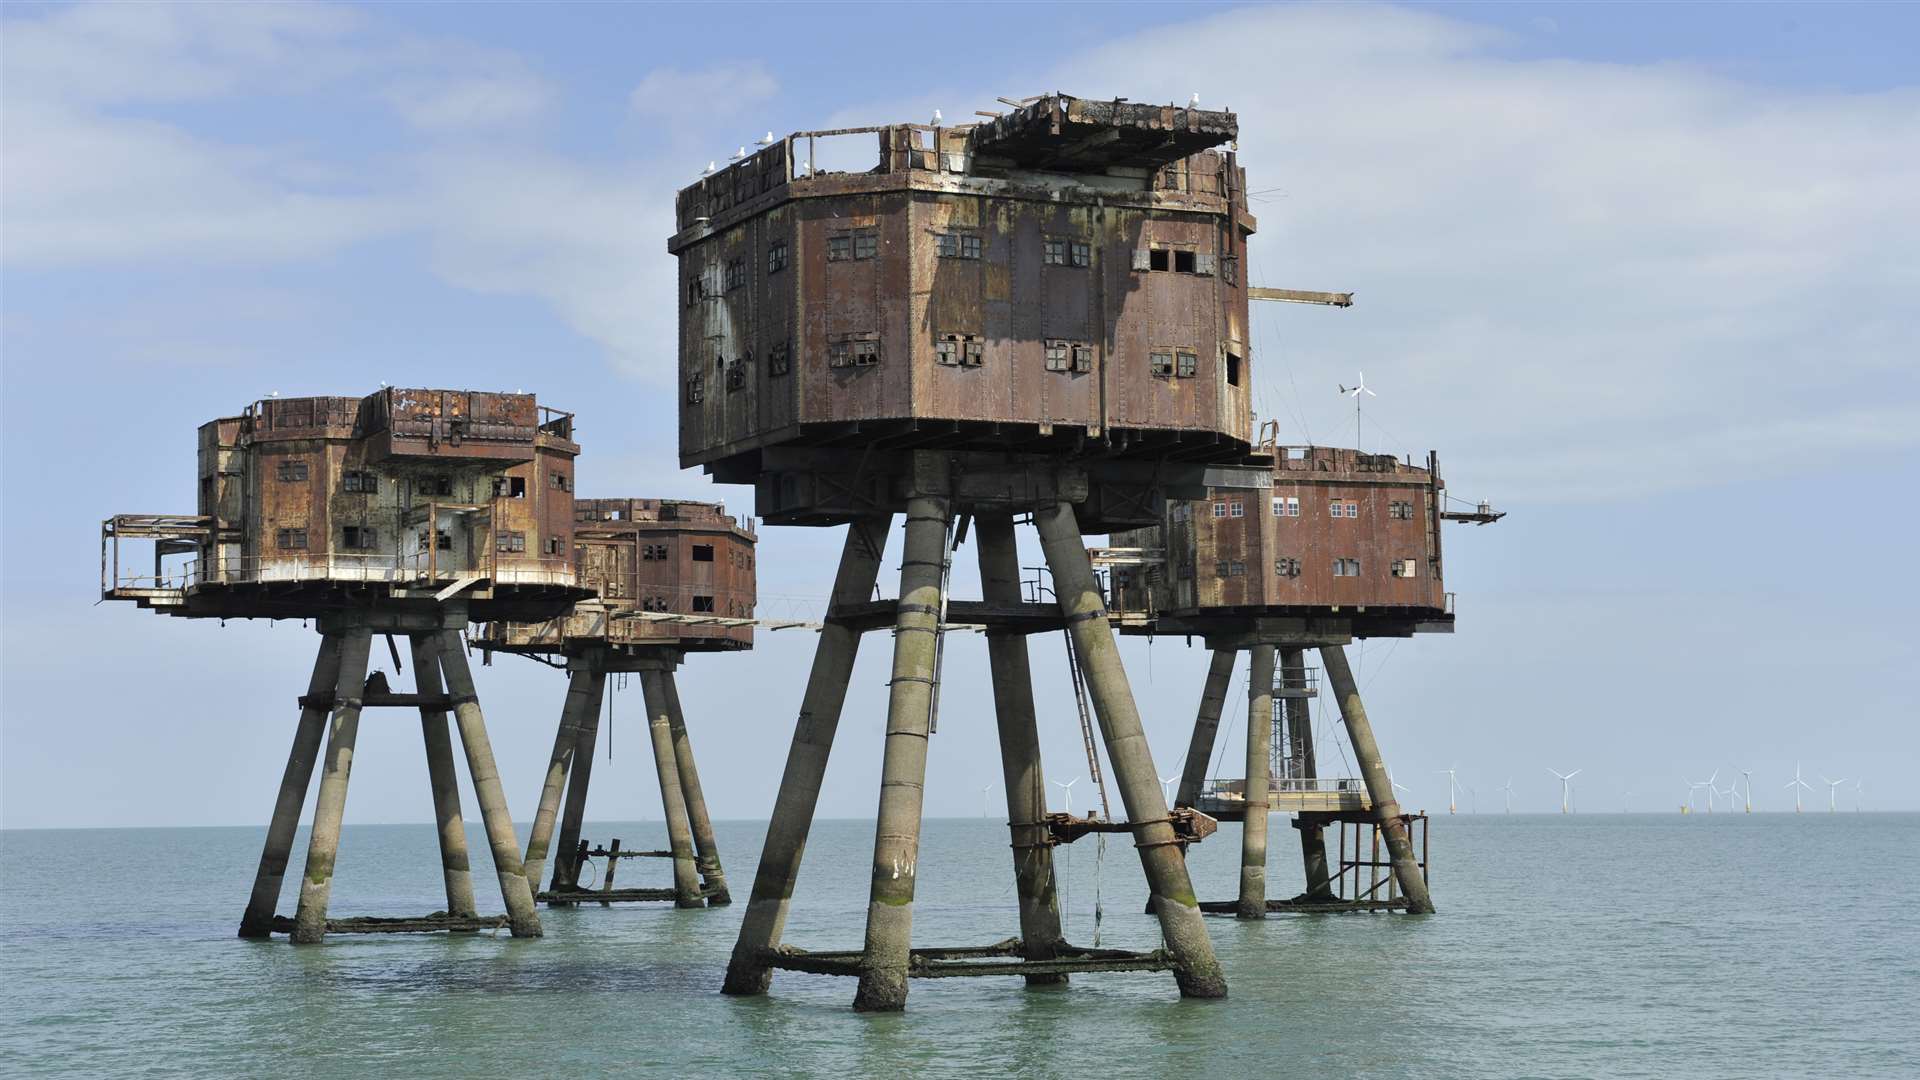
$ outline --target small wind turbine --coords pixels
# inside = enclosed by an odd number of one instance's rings
[[[1860,779],[1855,779],[1854,786],[1856,798],[1855,813],[1861,812],[1861,798],[1864,787],[1864,781]]]
[[[1397,783],[1393,778],[1393,773],[1390,766],[1388,771],[1390,786],[1390,790],[1394,791],[1410,793],[1410,789]]]
[[[988,816],[989,810],[988,796],[994,787],[994,783],[990,782],[982,787],[982,791],[983,799],[981,816],[984,818]]]
[[[1741,774],[1745,779],[1745,790],[1744,813],[1752,813],[1752,801],[1751,780],[1752,770],[1741,770]]]
[[[1170,807],[1173,801],[1173,791],[1172,784],[1180,779],[1179,773],[1172,776],[1159,778],[1163,788],[1163,796]]]
[[[1065,801],[1065,812],[1071,817],[1071,788],[1078,783],[1081,778],[1076,777],[1075,780],[1063,783],[1058,781],[1050,782],[1055,786],[1060,786],[1063,790]]]
[[[1793,780],[1786,784],[1785,787],[1794,791],[1795,799],[1795,814],[1802,813],[1801,791],[1812,791],[1811,787],[1805,783],[1801,777],[1801,766],[1797,761],[1795,774]]]
[[[1449,780],[1449,798],[1448,809],[1450,815],[1456,813],[1456,783],[1455,774],[1458,766],[1444,770],[1436,770],[1437,773],[1447,775]]]
[[[1567,774],[1560,774],[1555,770],[1549,768],[1549,772],[1556,776],[1562,782],[1562,814],[1570,813],[1569,808],[1571,788],[1571,780],[1583,770],[1577,769]]]
[[[1737,794],[1737,787],[1730,778],[1729,787],[1720,793],[1727,798],[1729,807],[1729,812],[1731,812],[1735,804],[1735,798]]]
[[[1361,417],[1361,402],[1360,397],[1363,393],[1368,396],[1378,397],[1364,382],[1364,371],[1358,373],[1358,381],[1356,385],[1350,387],[1339,383],[1339,392],[1353,397],[1356,411],[1356,449],[1360,447]]]
[[[1846,782],[1845,777],[1838,780],[1827,779],[1822,773],[1820,777],[1830,788],[1830,802],[1829,811],[1834,813],[1835,807],[1836,795],[1838,787]]]
[[[1708,801],[1707,813],[1712,814],[1714,807],[1714,798],[1719,793],[1713,785],[1717,778],[1717,768],[1706,781],[1696,782],[1695,786],[1706,788]]]
[[[1504,805],[1504,813],[1511,814],[1511,799],[1513,792],[1511,776],[1509,777],[1505,785],[1503,790],[1505,794]]]

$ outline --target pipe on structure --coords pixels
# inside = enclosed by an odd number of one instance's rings
[[[296,914],[292,942],[299,944],[319,943],[325,938],[328,905],[359,719],[371,637],[368,626],[351,626],[340,633],[340,656],[334,688],[334,704]]]
[[[853,1008],[859,1011],[896,1011],[905,1007],[910,957],[912,915],[930,725],[935,694],[934,676],[939,635],[950,507],[945,492],[943,456],[916,453],[915,492],[907,501],[904,549],[895,624],[894,651],[863,960]]]
[[[708,906],[730,905],[731,899],[719,856],[717,842],[691,748],[673,671],[669,669],[660,673],[680,784],[692,833],[697,866]]]
[[[439,652],[468,764],[468,768],[487,835],[513,937],[539,937],[542,931],[529,883],[525,875],[517,840],[459,631],[449,629],[438,631]]]
[[[1214,649],[1175,801],[1177,807],[1191,807],[1196,804],[1212,752],[1237,654],[1235,649]]]
[[[648,716],[648,725],[667,827],[671,856],[675,906],[680,909],[704,907],[699,881],[686,805],[681,786],[665,692],[662,686],[663,673],[652,668],[639,672]]]
[[[556,891],[577,887],[580,870],[577,855],[603,702],[606,672],[601,655],[596,649],[577,662],[592,673],[595,690],[587,711],[576,734],[550,889]],[[530,886],[538,883],[529,875]]]
[[[420,715],[441,856],[448,915],[473,917],[477,912],[471,877],[470,863],[448,721],[446,711],[422,706]],[[417,693],[427,697],[440,697],[444,692],[436,643],[430,634],[410,634],[410,652],[414,668]]]
[[[1293,759],[1299,762],[1304,777],[1317,778],[1317,763],[1311,724],[1311,712],[1308,699],[1302,696],[1307,687],[1304,650],[1300,648],[1283,648],[1280,654],[1283,684],[1291,693],[1285,699],[1287,726]],[[1309,901],[1324,902],[1334,900],[1323,827],[1318,818],[1303,817],[1294,822],[1301,841],[1306,890],[1302,898]]]
[[[891,524],[891,514],[850,522],[832,591],[828,616],[821,631],[747,908],[721,991],[731,995],[764,994],[770,986],[771,970],[765,959],[779,945],[859,645],[860,631],[833,618],[834,609],[866,601],[872,594]]]
[[[1045,784],[1026,636],[990,628],[986,635],[1009,820],[1024,958],[1030,961],[1054,959],[1062,939],[1051,844],[1045,823]],[[978,513],[974,522],[983,598],[987,604],[1014,606],[1022,602],[1019,559],[1012,517],[1007,512]],[[1068,981],[1067,974],[1027,974],[1028,986],[1061,985]]]
[[[1175,977],[1183,997],[1222,998],[1228,992],[1224,974],[1215,956],[1174,829],[1096,579],[1070,502],[1061,502],[1033,513],[1055,590],[1087,684],[1157,911],[1167,949],[1173,957]]]
[[[326,726],[327,710],[316,705],[303,706],[267,833],[253,888],[237,934],[242,938],[265,938],[269,936],[298,824]],[[307,689],[311,700],[336,686],[341,662],[341,637],[336,633],[323,634]]]
[[[567,778],[578,744],[580,731],[585,715],[594,708],[604,682],[604,671],[577,666],[569,675],[569,684],[524,858],[525,876],[531,888],[537,891],[545,868]]]
[[[1395,876],[1411,913],[1433,913],[1435,909],[1415,854],[1376,741],[1343,647],[1336,645],[1322,645],[1322,661],[1337,697],[1341,713],[1381,831],[1385,835]]]
[[[1269,791],[1275,646],[1261,643],[1250,648],[1245,790],[1239,889],[1236,916],[1242,919],[1264,919],[1266,911],[1266,884],[1267,844],[1270,807]]]

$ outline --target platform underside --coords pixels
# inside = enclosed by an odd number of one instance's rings
[[[592,590],[570,585],[487,584],[483,579],[445,596],[458,581],[405,585],[383,582],[351,582],[325,579],[274,582],[206,583],[176,589],[116,588],[105,594],[104,599],[132,600],[140,607],[177,617],[227,619],[309,619],[363,612],[428,615],[445,609],[451,603],[463,605],[471,621],[539,622],[567,612],[576,602],[593,597]]]
[[[365,916],[325,920],[326,934],[461,932],[497,930],[508,927],[509,919],[505,914],[484,916],[454,916],[442,911],[416,917],[385,917]],[[295,924],[294,918],[275,915],[271,929],[273,933],[292,934]]]
[[[1009,939],[992,945],[911,949],[907,975],[912,978],[1049,975],[1103,972],[1155,972],[1173,969],[1173,956],[1165,950],[1142,951],[1084,948],[1063,944],[1056,947],[1052,958],[1030,960],[1023,958],[1024,946],[1019,939]],[[766,954],[766,965],[776,969],[840,976],[860,976],[865,968],[864,954],[859,950],[808,951],[792,946],[780,946]]]
[[[1342,645],[1356,638],[1407,637],[1422,633],[1453,633],[1455,616],[1447,611],[1431,608],[1368,606],[1351,608],[1304,605],[1193,609],[1153,612],[1113,611],[1114,628],[1120,633],[1137,636],[1190,636],[1204,639],[1211,648],[1243,648],[1264,644],[1310,647]]]

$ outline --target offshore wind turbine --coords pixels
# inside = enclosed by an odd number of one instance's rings
[[[1801,777],[1801,766],[1797,761],[1794,777],[1785,787],[1794,791],[1796,815],[1802,812],[1801,791],[1812,791],[1811,786],[1806,784]]]
[[[1549,772],[1556,776],[1562,783],[1562,805],[1561,809],[1563,814],[1569,813],[1569,807],[1571,788],[1571,780],[1583,770],[1578,768],[1567,774],[1561,774],[1549,767]]]
[[[994,783],[990,782],[982,787],[982,795],[983,799],[981,816],[984,818],[988,816],[989,811],[988,796],[994,787]]]
[[[1729,787],[1720,793],[1727,798],[1729,806],[1729,812],[1731,812],[1735,804],[1735,797],[1737,794],[1737,787],[1730,778]]]
[[[1752,813],[1752,799],[1751,780],[1752,770],[1741,770],[1741,774],[1745,779],[1745,794],[1744,813]]]
[[[1174,775],[1166,777],[1158,777],[1163,787],[1163,795],[1170,808],[1173,802],[1173,793],[1172,784],[1181,778],[1178,773]]]
[[[1388,771],[1390,787],[1394,791],[1410,793],[1410,789],[1397,783],[1394,779],[1391,767],[1389,766]]]
[[[1834,812],[1836,799],[1836,795],[1838,787],[1846,782],[1845,777],[1838,780],[1827,779],[1822,773],[1820,778],[1829,785],[1830,804],[1829,809],[1830,813]]]
[[[1713,786],[1717,778],[1717,767],[1707,780],[1698,782],[1695,786],[1703,787],[1707,790],[1708,804],[1707,811],[1710,815],[1715,807],[1714,799],[1719,791]]]
[[[1058,786],[1062,788],[1065,796],[1065,812],[1071,817],[1071,788],[1080,781],[1081,778],[1077,777],[1075,779],[1067,782],[1051,781],[1054,786]]]
[[[1512,780],[1510,776],[1507,780],[1503,790],[1505,794],[1504,809],[1504,813],[1511,814],[1511,798],[1513,793]]]
[[[1436,770],[1436,772],[1447,776],[1449,781],[1449,798],[1448,809],[1450,815],[1456,813],[1456,782],[1455,775],[1457,767],[1444,770]]]

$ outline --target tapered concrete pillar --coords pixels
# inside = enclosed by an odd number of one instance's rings
[[[243,938],[265,938],[269,936],[297,828],[326,726],[328,711],[317,706],[303,706],[267,833],[253,888],[241,921],[239,936]],[[340,636],[328,633],[322,637],[308,687],[308,695],[322,695],[336,686],[340,664]]]
[[[860,632],[836,619],[836,610],[870,599],[890,529],[891,515],[855,521],[849,525],[825,622],[803,696],[788,757],[770,821],[749,902],[723,985],[723,993],[738,995],[766,993],[772,976],[765,957],[779,944],[859,645]]]
[[[944,494],[917,494],[908,500],[899,599],[896,613],[893,662],[862,969],[853,1007],[860,1011],[894,1011],[904,1008],[907,991],[912,916],[930,726],[949,514]],[[944,491],[944,477],[923,475],[916,461],[916,486]],[[923,455],[937,460],[944,471],[944,455]]]
[[[1245,796],[1239,892],[1235,916],[1244,919],[1262,919],[1266,912],[1266,878],[1267,850],[1275,648],[1271,645],[1257,645],[1249,650],[1250,662],[1247,727]]]
[[[471,779],[488,837],[491,855],[514,937],[539,937],[542,932],[530,885],[526,878],[518,844],[459,631],[450,629],[438,632],[438,642],[443,672],[454,707]]]
[[[447,714],[444,710],[421,708],[421,721],[441,854],[448,913],[455,916],[474,916],[477,910],[471,877],[469,857]],[[432,635],[416,634],[410,636],[410,650],[415,673],[416,689],[419,694],[437,696],[444,693],[437,644]]]
[[[673,671],[662,671],[662,686],[665,696],[675,757],[693,839],[697,864],[708,906],[730,905],[731,899],[718,851],[717,842],[694,759]]]
[[[1337,698],[1350,743],[1367,789],[1381,832],[1385,835],[1395,876],[1412,913],[1431,913],[1435,910],[1413,849],[1407,828],[1400,818],[1401,812],[1343,648],[1336,645],[1327,645],[1320,648],[1324,668]]]
[[[1045,825],[1045,786],[1026,638],[1023,634],[989,629],[986,635],[1009,820],[1024,959],[1044,960],[1056,957],[1062,937],[1051,847]],[[990,605],[1018,606],[1022,601],[1019,560],[1012,518],[1008,513],[980,513],[974,523],[984,601]],[[1057,985],[1067,982],[1066,974],[1038,974],[1026,976],[1028,986]]]
[[[604,686],[604,676],[591,665],[576,667],[570,673],[569,686],[529,837],[524,860],[525,876],[531,889],[538,892],[556,825],[569,770],[578,746],[579,733],[586,715],[594,709]]]
[[[605,698],[606,673],[603,655],[595,651],[579,662],[587,664],[599,689],[595,694],[577,732],[557,844],[554,848],[554,870],[550,888],[556,891],[578,887],[580,868],[577,857],[601,714]]]
[[[1306,890],[1302,898],[1313,901],[1328,901],[1333,899],[1324,829],[1317,818],[1304,817],[1294,822],[1301,842]],[[1287,696],[1284,701],[1292,758],[1299,763],[1302,777],[1317,778],[1318,774],[1311,722],[1310,700],[1300,696]],[[1286,648],[1279,652],[1283,686],[1290,690],[1303,692],[1307,686],[1305,675],[1305,651],[1298,648]]]
[[[324,939],[328,905],[362,701],[371,636],[367,627],[357,626],[341,631],[334,701],[314,815],[292,936],[294,943],[318,943]]]
[[[1104,740],[1158,914],[1166,947],[1174,958],[1176,980],[1184,997],[1225,997],[1227,984],[1210,942],[1152,759],[1140,718],[1071,504],[1063,502],[1034,513],[1055,590],[1098,717]]]
[[[661,671],[645,670],[640,672],[649,730],[669,839],[676,908],[696,908],[703,906],[689,822],[677,764]]]
[[[1231,649],[1214,649],[1175,800],[1177,807],[1193,807],[1198,799],[1214,746],[1228,688],[1238,652]]]

